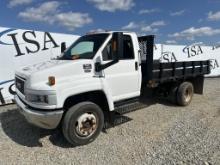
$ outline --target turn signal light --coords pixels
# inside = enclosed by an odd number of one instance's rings
[[[48,84],[51,86],[55,85],[55,77],[53,76],[49,76],[48,79]]]

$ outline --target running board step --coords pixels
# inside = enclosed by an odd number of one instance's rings
[[[119,113],[120,114],[124,114],[135,111],[139,109],[142,109],[148,106],[148,105],[142,103],[138,101],[135,102],[127,104],[121,105],[115,108],[115,111]]]

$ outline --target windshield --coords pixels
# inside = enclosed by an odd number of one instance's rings
[[[68,48],[67,51],[65,51],[63,55],[60,59],[61,60],[68,60],[85,59],[92,59],[95,55],[98,50],[104,42],[108,36],[110,34],[96,34],[92,35],[88,35],[84,36],[81,37]]]

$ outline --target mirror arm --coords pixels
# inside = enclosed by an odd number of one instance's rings
[[[98,62],[95,64],[95,68],[96,72],[100,72],[100,71],[105,69],[117,63],[118,63],[119,60],[114,60],[105,64],[102,64]]]

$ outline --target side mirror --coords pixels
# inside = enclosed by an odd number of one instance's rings
[[[121,32],[116,32],[112,34],[111,51],[112,54],[111,54],[113,58],[113,60],[105,64],[101,64],[100,62],[95,63],[95,71],[98,72],[99,72],[115,64],[119,62],[120,57],[123,57],[123,33]]]
[[[120,57],[124,56],[123,55],[123,33],[121,32],[114,32],[112,35],[112,41],[111,45],[112,49],[111,53],[112,51],[112,56],[114,60],[115,61],[119,61]]]
[[[66,44],[67,43],[63,42],[61,44],[61,53],[63,53],[66,49]]]

